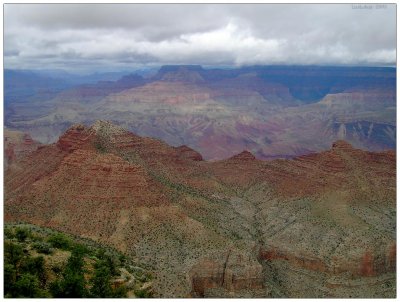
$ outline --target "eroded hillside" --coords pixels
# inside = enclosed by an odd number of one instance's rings
[[[337,141],[329,150],[286,160],[261,161],[246,151],[223,161],[205,162],[201,155],[187,146],[173,147],[159,140],[138,136],[108,122],[99,121],[90,126],[74,125],[53,144],[42,147],[10,165],[5,174],[5,221],[23,221],[57,229],[81,236],[112,246],[151,267],[154,277],[153,287],[156,294],[161,297],[383,297],[395,297],[396,237],[396,171],[394,151],[368,152],[356,149],[344,141]]]

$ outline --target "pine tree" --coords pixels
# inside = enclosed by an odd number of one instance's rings
[[[96,263],[93,279],[92,277],[91,281],[92,285],[91,292],[91,294],[96,297],[106,298],[108,297],[112,297],[112,289],[110,284],[111,278],[111,273],[108,264],[101,260]]]

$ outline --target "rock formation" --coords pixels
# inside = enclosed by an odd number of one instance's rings
[[[253,292],[255,296],[260,295],[261,297],[265,295],[263,269],[261,265],[255,259],[243,254],[233,252],[229,250],[222,261],[207,259],[202,260],[192,267],[190,274],[192,285],[192,295],[196,297],[215,297],[218,292],[221,296],[238,295],[242,292]]]
[[[246,150],[230,158],[231,160],[238,161],[249,161],[254,160],[256,159],[254,155],[250,152]]]
[[[24,221],[57,229],[94,240],[114,247],[151,268],[155,277],[153,284],[156,297],[171,297],[395,297],[396,239],[396,156],[394,151],[370,152],[355,148],[343,141],[335,141],[329,150],[289,159],[280,159],[268,161],[256,160],[250,152],[243,152],[229,159],[220,161],[205,161],[200,154],[187,146],[173,147],[159,140],[139,136],[109,122],[99,121],[89,127],[81,124],[72,125],[54,144],[43,146],[14,161],[5,171],[5,203],[4,216],[6,221]]]

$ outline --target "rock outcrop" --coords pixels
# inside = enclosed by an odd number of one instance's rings
[[[202,161],[203,159],[203,158],[200,153],[197,152],[189,147],[185,145],[183,145],[176,148],[179,157],[182,158],[190,159],[194,161]]]
[[[256,159],[254,155],[250,152],[246,150],[230,158],[230,160],[239,161],[251,161]]]
[[[194,266],[192,268],[189,274],[192,284],[192,296],[197,297],[213,297],[213,292],[222,291],[227,296],[237,296],[244,291],[252,291],[262,296],[265,295],[263,270],[262,266],[248,255],[246,255],[229,250],[222,261],[207,259],[202,260]]]
[[[75,150],[82,148],[87,148],[89,145],[89,141],[92,137],[91,133],[88,130],[84,125],[80,124],[75,124],[68,129],[58,140],[57,145],[61,150],[69,152],[73,152]]]

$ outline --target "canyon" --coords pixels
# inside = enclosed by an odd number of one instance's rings
[[[164,65],[155,74],[144,77],[137,74],[125,75],[119,79],[87,83],[73,83],[56,79],[39,77],[16,71],[5,73],[6,92],[5,99],[5,125],[10,129],[24,132],[40,143],[52,143],[73,124],[80,123],[89,125],[100,119],[111,121],[139,135],[158,138],[175,147],[185,145],[200,152],[206,161],[226,159],[247,149],[258,159],[291,158],[301,155],[326,150],[337,140],[345,140],[351,143],[354,147],[370,151],[380,151],[396,148],[396,68],[371,67],[287,66],[253,66],[237,68],[205,68],[195,65]]]
[[[4,198],[4,218],[6,222],[25,222],[62,231],[116,248],[133,260],[145,264],[154,276],[153,285],[155,297],[233,297],[340,298],[349,297],[380,298],[396,296],[396,154],[394,150],[366,151],[347,141],[349,131],[320,152],[311,152],[299,143],[289,158],[261,160],[259,154],[241,144],[230,150],[237,152],[230,156],[208,141],[203,144],[210,149],[207,156],[189,144],[169,144],[159,139],[139,135],[109,121],[94,121],[91,125],[80,123],[71,125],[53,144],[40,144],[24,134],[17,136],[22,152],[16,152],[9,143],[11,139],[6,136],[8,163],[5,171]],[[198,89],[196,85],[206,80],[201,72],[185,69],[171,75],[168,68],[157,76],[168,81],[156,81],[107,96],[101,100],[103,110],[124,111],[131,103],[131,96],[136,95],[135,106],[147,106],[146,102],[161,104],[182,104],[176,110],[185,111],[186,103],[200,111],[213,108],[213,114],[224,114],[224,103],[216,100],[213,90]],[[324,101],[301,106],[337,106],[342,110],[347,98],[327,95]],[[341,124],[354,124],[354,132],[377,127],[377,121],[371,127],[361,121],[341,120]],[[373,96],[360,93],[360,102],[376,106]],[[293,89],[298,97],[310,100],[320,96]],[[180,85],[180,93],[172,98],[171,83]],[[258,94],[247,99],[257,106],[263,102]],[[224,148],[227,141],[216,135],[214,139]],[[200,122],[197,131],[208,132]],[[281,106],[271,100],[269,107]],[[303,107],[288,107],[289,112]],[[276,88],[285,95],[288,90]],[[189,79],[189,83],[182,83],[182,78]],[[304,118],[313,121],[304,111]],[[206,160],[221,156],[221,160]],[[275,116],[283,119],[284,112]]]

